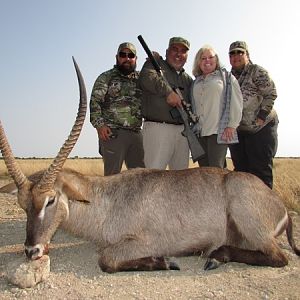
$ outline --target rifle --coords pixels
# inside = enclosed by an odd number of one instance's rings
[[[198,161],[205,153],[205,152],[199,142],[197,137],[190,127],[190,123],[197,124],[198,119],[191,110],[191,105],[185,101],[179,88],[172,89],[179,95],[181,99],[183,107],[176,107],[183,121],[184,125],[184,129],[181,134],[186,137],[188,141],[188,144],[190,149],[193,162]],[[162,70],[160,66],[154,57],[152,53],[141,35],[137,37],[156,71],[166,83],[170,86],[169,82],[167,80],[163,74]]]

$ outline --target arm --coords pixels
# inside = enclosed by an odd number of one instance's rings
[[[96,80],[93,87],[90,100],[90,121],[94,128],[100,127],[104,125],[104,120],[102,116],[102,105],[103,105],[108,88],[108,86],[105,74],[103,72]]]
[[[238,81],[236,79],[232,74],[230,74],[231,78],[231,99],[230,104],[229,119],[227,127],[225,128],[223,133],[221,139],[227,142],[229,142],[233,140],[234,139],[235,131],[238,126],[240,122],[242,117],[243,103],[243,98]]]
[[[237,128],[242,118],[243,102],[243,96],[238,82],[235,77],[232,74],[231,77],[232,86],[231,101],[229,117],[229,120],[228,127]]]
[[[166,101],[170,106],[175,107],[181,107],[182,105],[180,96],[174,91],[172,89],[169,84],[167,84],[166,80],[161,77],[153,67],[151,61],[146,61],[140,73],[139,80],[139,85],[141,89],[146,91],[152,94],[155,94],[166,99]],[[161,64],[163,64],[163,60],[161,58]]]
[[[255,76],[253,80],[257,88],[258,93],[262,98],[261,106],[260,107],[260,111],[258,112],[257,119],[258,125],[262,125],[273,108],[275,99],[277,98],[277,93],[275,85],[273,81],[266,70],[262,67],[258,67]]]
[[[156,94],[160,96],[162,96],[166,98],[173,92],[170,86],[166,82],[157,72],[154,68],[151,62],[147,60],[144,64],[140,73],[139,80],[139,84],[142,90],[145,90],[152,94]]]
[[[102,73],[96,80],[93,87],[90,102],[90,121],[92,125],[96,128],[99,139],[104,140],[108,140],[111,133],[111,129],[107,126],[105,124],[104,117],[103,119],[102,112],[102,105],[103,105],[108,88],[108,78],[107,73]]]

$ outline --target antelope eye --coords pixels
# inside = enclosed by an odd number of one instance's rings
[[[50,197],[46,206],[47,207],[53,204],[55,200],[55,197],[51,197],[51,199]]]

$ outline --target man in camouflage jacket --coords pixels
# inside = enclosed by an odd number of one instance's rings
[[[243,114],[241,122],[238,128],[238,132],[239,144],[230,145],[231,156],[235,170],[249,172],[259,177],[265,184],[271,188],[273,187],[273,159],[277,150],[277,135],[278,117],[273,107],[277,94],[275,85],[273,81],[266,70],[260,66],[252,63],[249,57],[248,46],[244,41],[235,41],[230,46],[229,53],[230,61],[232,68],[232,73],[238,80],[243,96]]]
[[[127,168],[144,167],[144,154],[141,130],[142,121],[141,112],[141,90],[136,87],[139,74],[136,70],[136,62],[137,58],[135,45],[126,42],[119,45],[116,57],[116,65],[111,69],[101,74],[96,80],[93,87],[90,102],[90,119],[91,123],[97,130],[99,141],[99,151],[102,156],[104,164],[104,176],[115,174],[120,172],[124,161]]]

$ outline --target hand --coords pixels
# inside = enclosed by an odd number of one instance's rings
[[[98,136],[100,140],[107,141],[110,139],[110,136],[112,133],[111,129],[108,126],[104,125],[98,128],[97,129]]]
[[[221,139],[227,142],[230,142],[234,137],[234,135],[235,129],[230,127],[229,127],[225,128],[225,129],[222,135]]]
[[[152,51],[152,53],[153,57],[157,60],[161,58],[160,54],[157,52],[156,51]],[[149,57],[146,57],[146,60],[149,61],[150,60]]]
[[[155,51],[152,51],[152,54],[156,60],[160,59],[160,57],[161,57],[159,53]]]
[[[259,118],[257,118],[256,121],[256,125],[261,126],[265,123],[265,121]]]
[[[167,99],[167,103],[171,106],[174,107],[182,107],[181,99],[178,94],[173,91],[168,95]]]

